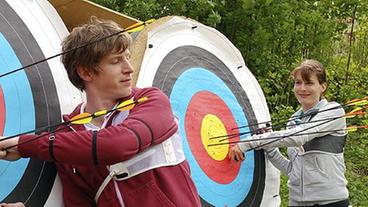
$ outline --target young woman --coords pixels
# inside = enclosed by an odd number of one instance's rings
[[[310,206],[333,207],[345,207],[349,206],[347,183],[344,175],[345,169],[343,152],[346,136],[345,130],[337,131],[336,130],[346,128],[346,123],[343,117],[345,113],[343,108],[338,104],[334,102],[328,102],[323,96],[327,89],[327,80],[326,73],[321,63],[315,60],[305,60],[296,68],[290,73],[294,81],[294,93],[301,107],[290,119],[286,130],[265,133],[260,135],[254,135],[249,139],[254,139],[254,141],[241,143],[233,146],[229,153],[229,158],[233,160],[245,160],[244,153],[249,150],[262,148],[267,152],[267,156],[274,166],[287,175],[289,179],[288,183],[289,191],[289,206]],[[281,154],[276,147],[288,147],[288,159]],[[270,138],[265,140],[262,138]]]

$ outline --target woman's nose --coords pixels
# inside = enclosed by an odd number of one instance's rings
[[[302,83],[302,84],[297,85],[296,88],[298,90],[306,90],[305,84]]]

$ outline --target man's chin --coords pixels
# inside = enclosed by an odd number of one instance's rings
[[[120,98],[124,98],[130,96],[132,92],[132,88],[128,88],[127,90],[126,88],[122,94],[121,93],[122,97]]]

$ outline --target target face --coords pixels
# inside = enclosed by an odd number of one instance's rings
[[[231,162],[227,157],[230,148],[229,141],[243,140],[249,137],[225,138],[220,146],[207,146],[210,144],[219,143],[219,139],[210,139],[213,137],[240,132],[232,129],[241,126],[250,125],[251,127],[241,131],[255,130],[255,124],[268,118],[268,110],[262,93],[257,82],[245,66],[241,56],[228,40],[213,29],[191,21],[175,18],[165,23],[156,27],[148,32],[146,50],[137,81],[138,87],[153,86],[160,88],[170,99],[174,114],[179,118],[179,128],[183,141],[184,152],[191,168],[191,175],[199,193],[203,206],[256,206],[269,205],[264,201],[266,188],[265,179],[272,176],[266,174],[266,165],[263,151],[251,151],[246,154],[247,159],[242,162]]]
[[[218,140],[210,140],[211,137],[238,132],[231,130],[233,127],[248,125],[254,116],[250,106],[247,110],[247,96],[239,85],[235,82],[236,78],[231,76],[226,66],[218,59],[203,49],[193,46],[183,46],[172,51],[165,57],[157,71],[152,85],[162,89],[170,98],[174,113],[181,120],[179,124],[180,131],[184,141],[184,149],[186,157],[190,164],[193,178],[203,202],[215,206],[233,206],[253,204],[258,205],[260,200],[255,193],[256,186],[261,186],[264,179],[264,164],[260,158],[261,154],[252,152],[247,153],[247,159],[242,163],[231,162],[227,157],[230,146],[226,145],[211,147],[207,145],[211,143],[218,143]],[[169,64],[173,60],[176,64]],[[238,91],[234,95],[233,91]]]
[[[4,136],[9,136],[52,124],[57,124],[60,120],[60,110],[59,101],[53,77],[47,62],[44,62],[32,67],[0,78],[0,133]],[[46,162],[35,159],[21,159],[15,162],[0,161],[0,202],[15,202],[22,201],[28,206],[43,206],[48,198],[51,190],[54,184],[56,174],[56,170],[54,166]],[[28,27],[13,9],[6,1],[0,1],[0,75],[45,58],[41,49]],[[21,2],[12,2],[16,4]]]

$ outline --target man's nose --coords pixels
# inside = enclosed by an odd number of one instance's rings
[[[123,65],[123,73],[133,73],[134,71],[134,70],[130,62],[128,61],[127,60],[126,64]]]

